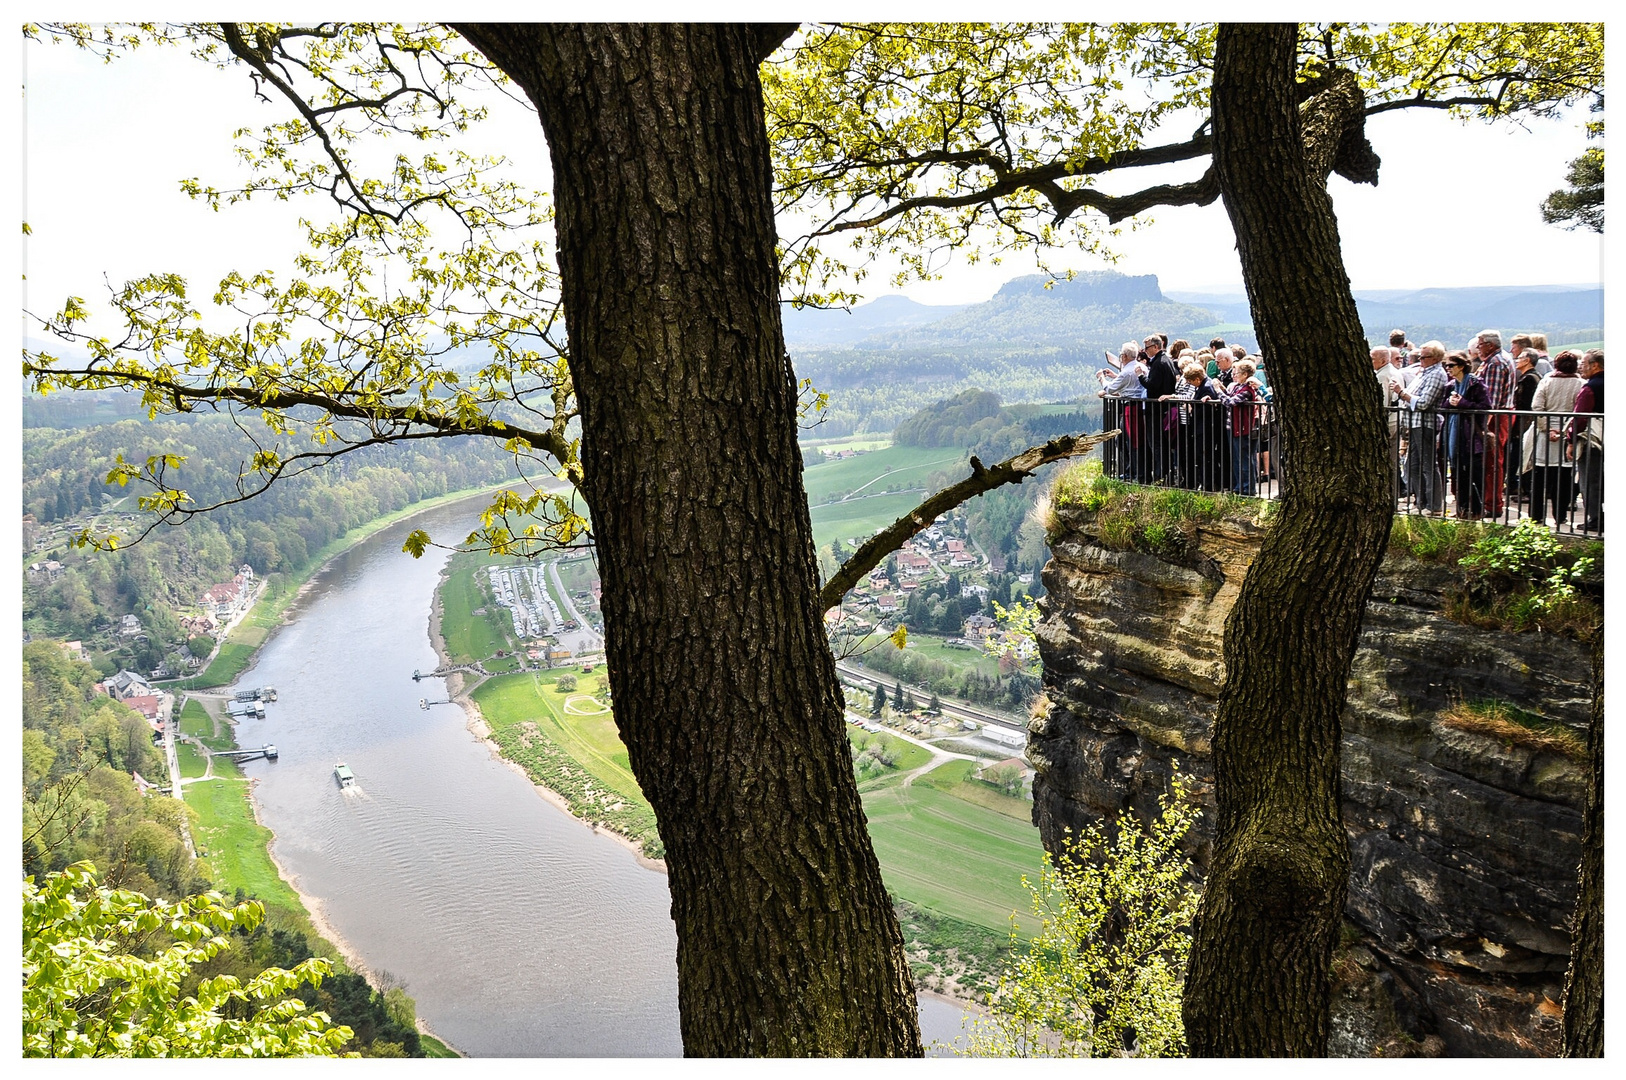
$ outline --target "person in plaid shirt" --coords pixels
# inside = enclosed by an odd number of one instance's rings
[[[1499,331],[1486,329],[1477,334],[1476,345],[1481,364],[1475,375],[1486,389],[1492,410],[1511,410],[1516,379],[1512,364],[1501,348],[1502,339]],[[1493,415],[1486,420],[1485,436],[1484,512],[1486,516],[1499,517],[1503,515],[1503,507],[1506,448],[1513,418],[1509,415]]]
[[[1440,366],[1445,354],[1444,346],[1436,339],[1423,344],[1419,355],[1420,369],[1410,386],[1397,392],[1397,396],[1411,409],[1411,424],[1408,437],[1407,472],[1408,487],[1419,509],[1435,513],[1443,512],[1444,486],[1436,463],[1437,407],[1445,392],[1448,382]]]

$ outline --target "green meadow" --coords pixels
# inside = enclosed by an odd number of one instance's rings
[[[866,538],[878,530],[890,525],[921,502],[925,496],[918,491],[885,495],[862,497],[849,501],[810,506],[810,510],[816,548],[824,548],[837,538],[841,538],[844,542],[851,538],[860,537]]]
[[[653,812],[634,777],[600,681],[605,677],[601,666],[596,673],[583,673],[576,669],[516,673],[489,678],[471,693],[504,756],[524,767],[532,779],[565,799],[574,815],[616,831],[640,844],[645,854],[658,858],[663,852]],[[559,690],[557,680],[567,674],[577,678],[576,690]]]
[[[440,588],[442,607],[441,632],[447,653],[453,662],[470,663],[487,659],[497,651],[510,648],[511,617],[505,609],[491,600],[485,573],[492,560],[465,554],[452,557],[448,576]],[[474,614],[483,609],[483,614]]]
[[[272,831],[256,823],[249,799],[249,784],[234,761],[219,756],[214,761],[215,778],[184,786],[185,803],[198,814],[193,831],[201,862],[217,889],[230,896],[238,888],[264,903],[269,914],[275,911],[280,925],[290,925],[305,932],[314,946],[319,940],[295,891],[281,878],[266,849],[273,837]]]
[[[865,494],[900,485],[920,489],[932,473],[951,467],[965,460],[964,452],[953,448],[894,445],[837,461],[829,461],[805,468],[803,475],[810,503],[816,506],[834,496],[853,493]]]
[[[1022,885],[1023,875],[1036,882],[1045,862],[1038,834],[1028,817],[1032,805],[1023,800],[1007,798],[977,782],[964,779],[972,763],[955,760],[904,785],[900,774],[874,779],[861,787],[869,830],[888,890],[913,905],[993,930],[1008,930],[1013,913],[1022,932],[1031,935],[1039,930],[1030,913],[1030,894]]]

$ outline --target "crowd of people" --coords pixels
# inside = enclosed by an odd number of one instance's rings
[[[1505,352],[1500,331],[1482,330],[1467,348],[1448,352],[1438,340],[1414,346],[1402,330],[1394,330],[1387,345],[1371,348],[1371,359],[1387,417],[1396,494],[1402,510],[1444,514],[1448,493],[1456,517],[1501,520],[1527,515],[1562,530],[1579,518],[1581,532],[1603,533],[1603,350],[1563,351],[1549,358],[1545,334],[1515,334]],[[1108,472],[1124,480],[1254,495],[1274,476],[1278,434],[1274,400],[1262,358],[1217,337],[1202,348],[1155,333],[1138,345],[1128,341],[1098,374],[1108,427],[1119,427],[1124,437],[1107,447]]]
[[[1182,339],[1169,343],[1165,334],[1148,335],[1140,346],[1128,341],[1097,375],[1103,384],[1099,394],[1108,401],[1106,423],[1123,431],[1121,445],[1108,444],[1107,458],[1113,475],[1132,482],[1170,484],[1196,489],[1254,495],[1274,476],[1273,448],[1277,436],[1272,395],[1262,358],[1216,337],[1201,349]]]

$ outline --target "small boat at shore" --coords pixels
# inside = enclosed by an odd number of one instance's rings
[[[353,785],[355,781],[354,775],[351,769],[344,763],[337,763],[334,769],[334,774],[338,783],[341,788],[349,787]]]

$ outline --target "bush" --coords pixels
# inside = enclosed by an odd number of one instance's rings
[[[1480,534],[1459,564],[1467,573],[1466,588],[1448,601],[1447,615],[1470,625],[1520,632],[1532,629],[1586,636],[1601,619],[1601,610],[1591,600],[1578,594],[1577,586],[1597,587],[1595,577],[1602,545],[1591,544],[1577,549],[1565,546],[1540,523],[1526,518],[1510,529],[1493,527]]]
[[[1181,1013],[1181,990],[1198,894],[1186,881],[1190,869],[1181,844],[1198,814],[1187,798],[1184,780],[1178,774],[1160,804],[1160,815],[1145,827],[1130,812],[1121,815],[1110,829],[1104,821],[1065,843],[1061,860],[1051,859],[1037,886],[1024,879],[1043,930],[1007,966],[990,1001],[988,1016],[975,1022],[970,1033],[968,1055],[1010,1057],[1162,1057],[1183,1055],[1186,1046]]]
[[[334,1056],[353,1033],[348,1027],[330,1027],[326,1014],[308,1012],[298,999],[281,999],[305,981],[318,986],[331,969],[326,959],[308,958],[290,971],[269,967],[244,984],[231,974],[202,979],[192,995],[182,996],[181,987],[198,965],[206,965],[229,947],[227,933],[259,925],[264,909],[255,901],[229,907],[217,893],[202,894],[176,903],[158,902],[136,892],[99,887],[93,865],[83,862],[23,885],[23,1049],[27,1057],[248,1057]]]

